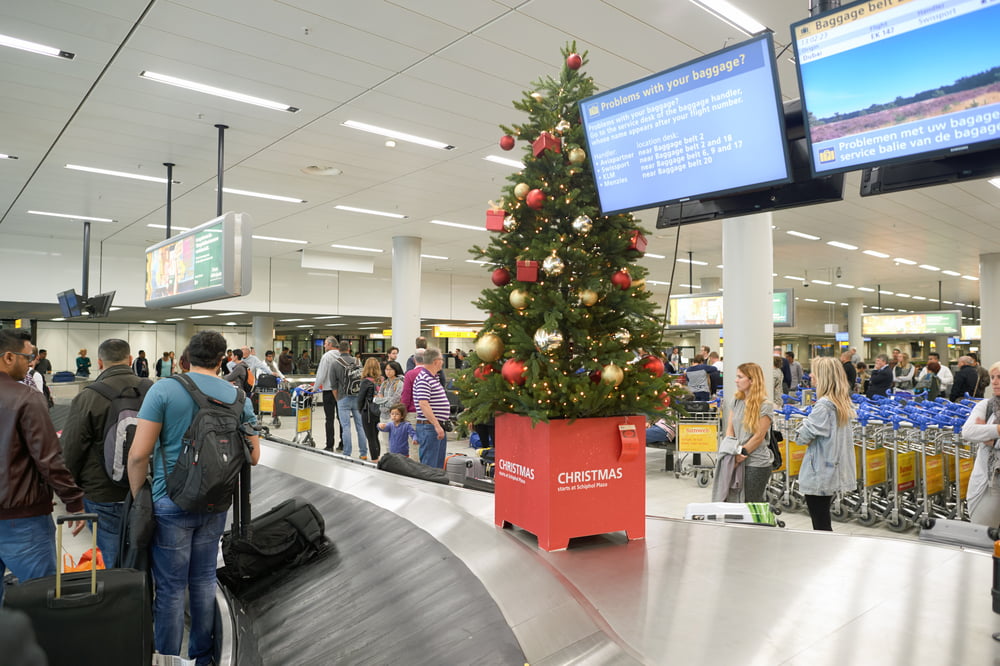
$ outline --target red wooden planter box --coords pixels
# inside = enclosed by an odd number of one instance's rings
[[[562,418],[533,426],[529,417],[504,413],[496,417],[495,524],[502,527],[510,523],[536,535],[541,548],[548,551],[566,549],[570,538],[625,530],[629,540],[645,538],[645,423],[641,417],[611,417],[579,419],[571,424]],[[623,444],[618,425],[635,425],[635,443]]]

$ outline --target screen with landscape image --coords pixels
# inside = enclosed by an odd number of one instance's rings
[[[814,174],[863,169],[873,165],[948,155],[1000,145],[1000,0],[867,0],[791,25]]]

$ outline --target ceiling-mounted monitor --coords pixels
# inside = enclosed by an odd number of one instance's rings
[[[91,318],[102,318],[108,316],[116,291],[111,291],[88,298],[85,307],[87,312]]]
[[[705,57],[580,101],[580,112],[602,214],[606,215],[653,207],[661,204],[789,182],[789,170],[781,103],[774,62],[772,37],[768,33]]]
[[[78,317],[82,315],[82,307],[80,298],[73,288],[72,289],[57,293],[57,298],[61,312],[61,316],[65,318]]]
[[[145,303],[147,307],[171,307],[215,300],[249,294],[252,287],[252,270],[251,219],[246,213],[227,213],[146,249]]]
[[[670,296],[667,329],[688,329],[719,328],[723,327],[723,292],[713,292],[701,294],[675,294]],[[772,296],[772,322],[774,327],[793,327],[795,323],[795,301],[793,289],[774,289]]]
[[[990,0],[863,0],[793,24],[791,28],[814,174],[820,174],[858,170],[878,165],[972,152],[1000,145],[1000,48],[996,47],[1000,28],[1000,3]]]
[[[961,332],[962,312],[957,310],[943,310],[939,311],[901,313],[864,314],[862,318],[862,332],[864,336],[882,337],[905,336],[915,337],[922,336],[934,336],[955,335]]]

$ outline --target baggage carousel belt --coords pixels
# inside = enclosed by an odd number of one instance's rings
[[[317,560],[233,591],[252,623],[261,664],[521,664],[527,661],[514,635],[486,588],[465,564],[429,534],[391,512],[347,494],[262,466],[253,469],[252,512],[257,516],[289,497],[300,497],[313,504],[324,517],[332,549]]]

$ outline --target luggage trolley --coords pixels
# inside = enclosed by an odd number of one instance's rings
[[[677,419],[676,444],[675,477],[679,478],[682,474],[695,477],[699,487],[707,487],[713,478],[715,462],[712,456],[718,449],[720,414],[716,406],[709,402],[689,402],[683,404],[688,412]],[[692,464],[685,464],[689,453],[692,457]],[[705,463],[701,462],[701,456],[705,456],[709,462]]]
[[[291,403],[295,414],[296,422],[296,432],[292,441],[299,444],[315,447],[315,442],[312,435],[312,415],[314,403],[313,394],[314,396],[313,385],[298,385],[292,391]]]
[[[283,379],[274,375],[266,374],[261,374],[257,379],[253,389],[257,396],[257,414],[259,418],[269,415],[272,417],[270,426],[274,428],[280,428],[281,424],[275,401],[276,396],[282,388]]]

